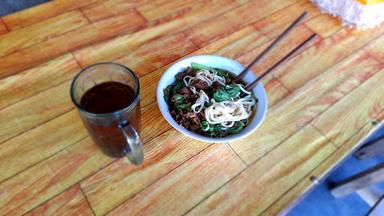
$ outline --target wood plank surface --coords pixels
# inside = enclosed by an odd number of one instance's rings
[[[384,121],[383,85],[384,79],[384,26],[364,31],[344,28],[336,18],[323,14],[308,0],[152,0],[53,0],[41,5],[0,18],[0,171],[0,215],[244,215],[274,215],[283,214],[316,184],[313,179],[322,179]],[[252,69],[258,76],[311,35],[317,33],[318,37],[279,67],[274,74],[263,80],[269,103],[268,114],[262,125],[248,137],[234,142],[220,144],[200,142],[187,137],[171,127],[160,113],[156,100],[157,83],[164,72],[175,62],[184,57],[205,54],[218,55],[234,59],[246,66],[294,19],[306,9],[311,14],[261,62]],[[127,158],[116,159],[105,156],[91,140],[69,96],[70,80],[83,68],[93,63],[110,61],[129,66],[139,77],[141,85],[141,139],[144,144],[145,159],[143,166],[133,166]]]
[[[190,41],[188,39],[184,33],[180,33],[173,35],[169,36],[165,36],[154,41],[145,44],[136,50],[129,52],[125,55],[114,62],[122,64],[127,65],[135,71],[138,76],[141,76],[146,74],[170,63],[173,62],[197,49],[197,47]]]
[[[373,76],[368,80],[342,99],[337,103],[318,117],[312,124],[324,134],[334,143],[338,146],[342,145],[346,139],[353,135],[354,133],[366,123],[378,115],[384,108],[384,69]],[[351,109],[351,104],[355,104],[357,106]],[[336,130],[336,128],[342,128],[342,130]]]
[[[145,22],[142,17],[135,11],[131,11],[126,13],[84,26],[73,31],[62,35],[55,38],[55,40],[48,40],[37,44],[6,56],[0,58],[0,79],[16,73],[20,71],[37,65],[70,51],[107,39],[124,32],[133,32],[144,27],[145,26]],[[105,31],[108,27],[109,31]]]
[[[2,18],[7,27],[11,30],[18,29],[29,25],[43,21],[52,17],[54,17],[66,12],[71,11],[78,8],[83,7],[89,4],[99,1],[100,0],[80,0],[82,1],[74,0],[54,0],[40,5],[36,7],[34,7],[15,13],[9,15]]]
[[[259,0],[256,5],[252,2],[243,5],[231,11],[220,16],[216,17],[189,29],[186,32],[191,39],[197,46],[202,47],[206,45],[210,42],[218,39],[224,36],[240,29],[278,10],[298,1],[296,0],[291,0],[281,1],[277,4],[277,0]]]
[[[144,145],[144,149],[146,157],[144,163],[141,167],[126,166],[127,160],[121,159],[113,163],[104,169],[81,182],[81,186],[96,214],[101,215],[108,212],[136,194],[192,157],[210,145],[210,144],[193,140],[184,136],[173,129],[160,135],[148,143]]]
[[[384,28],[378,28],[368,32],[349,29],[343,29],[331,37],[325,39],[321,42],[316,44],[304,52],[289,60],[283,65],[276,70],[276,74],[280,81],[291,90],[293,91],[331,67],[353,53],[384,32]],[[294,78],[298,76],[302,77],[299,80]],[[312,66],[316,65],[316,67]]]
[[[367,51],[374,57],[378,60],[384,63],[384,36],[382,36],[377,39],[369,44],[366,48]]]
[[[272,151],[264,158],[258,161],[232,180],[206,199],[199,205],[190,211],[188,215],[258,215],[293,186],[295,182],[303,177],[335,151],[336,147],[330,143],[317,131],[312,126],[307,126],[288,139],[278,147]]]
[[[305,11],[309,12],[307,16],[303,21],[304,22],[310,19],[319,15],[319,11],[311,2],[305,1],[298,1],[298,2],[288,7],[281,9],[274,13],[264,18],[253,23],[254,26],[265,35],[271,38],[277,37],[282,31],[288,27],[290,23],[291,23]]]
[[[135,8],[140,5],[144,3],[149,0],[107,0],[105,1],[98,1],[92,4],[89,4],[81,8],[81,10],[88,19],[92,22],[98,21],[115,15],[120,14]]]
[[[265,121],[260,128],[247,138],[230,144],[240,156],[248,163],[250,163],[262,157],[268,152],[292,134],[303,127],[310,122],[321,113],[361,84],[378,72],[383,67],[382,64],[371,58],[364,52],[360,52],[341,62],[315,79],[296,91],[270,109]]]
[[[140,100],[141,106],[144,107],[150,104],[151,104],[157,100],[156,96],[157,97],[155,89],[157,89],[157,84],[159,81],[162,75],[168,67],[170,65],[167,65],[144,76],[140,78],[140,85],[141,83],[140,90],[141,94],[140,92],[142,98]]]
[[[236,59],[239,57],[264,44],[268,41],[268,38],[263,35],[252,26],[247,26],[239,30],[220,39],[208,44],[208,45],[201,48],[192,53],[192,54],[196,55],[200,54],[212,54],[222,56],[229,58]]]
[[[89,138],[86,139],[43,161],[12,177],[0,183],[0,194],[4,194],[0,198],[0,211],[17,215],[26,212],[66,189],[66,186],[72,185],[89,175],[95,172],[109,163],[114,160],[104,155]],[[164,125],[161,121],[158,126],[148,125],[150,128],[141,132],[144,144],[150,137],[155,137],[159,136]],[[81,125],[80,119],[71,121]],[[155,121],[157,120],[148,115],[142,115]],[[65,144],[71,140],[65,139]],[[73,134],[73,132],[66,135],[69,136]],[[24,157],[28,157],[28,155],[21,155]],[[159,114],[155,117],[161,117]],[[28,182],[24,180],[28,178]],[[35,194],[39,194],[38,198]],[[27,190],[24,188],[30,188]]]
[[[342,24],[337,18],[332,16],[328,14],[321,14],[321,15],[307,21],[305,24],[308,27],[313,31],[320,35],[321,37],[325,38],[331,36],[337,32],[342,28]]]
[[[71,54],[67,54],[50,61],[49,61],[31,69],[23,71],[13,76],[6,78],[0,80],[0,109],[4,108],[29,97],[55,86],[63,82],[73,78],[75,74],[81,70],[76,61]]]
[[[44,91],[26,99],[0,110],[0,119],[7,124],[0,124],[0,143],[5,141],[37,126],[73,109],[73,106],[70,100],[69,94],[70,86],[70,82],[64,82],[64,83]],[[51,95],[55,95],[54,97],[50,97]]]
[[[170,129],[171,129],[171,125],[169,125],[165,119],[162,116],[158,107],[156,103],[151,103],[151,104],[142,108],[141,129],[141,138],[144,143],[145,143],[162,134]]]
[[[268,215],[287,214],[291,208],[295,205],[307,195],[316,184],[315,182],[310,179],[314,177],[320,182],[333,170],[337,168],[337,165],[346,159],[350,154],[352,152],[358,149],[371,134],[382,126],[384,122],[384,112],[383,112],[375,118],[375,121],[379,122],[378,124],[370,122],[366,124],[361,128],[332,154],[300,181],[287,193],[272,205],[264,212],[261,214],[266,216]]]
[[[3,180],[53,154],[65,148],[86,136],[86,132],[76,111],[72,111],[62,115],[23,134],[7,141],[0,145],[0,161],[7,161],[7,163],[0,163],[0,168],[4,168],[4,171],[0,175],[0,181]],[[146,142],[171,128],[161,116],[156,104],[152,102],[152,104],[142,109],[142,113],[143,117],[141,122],[142,126],[141,134],[143,135],[142,142]],[[28,145],[31,139],[40,141],[35,145]],[[9,166],[9,162],[13,162],[15,163],[12,169],[5,169]],[[46,136],[48,130],[54,134],[53,136]],[[71,101],[65,102],[70,106],[72,106]],[[28,157],[22,157],[25,155],[31,155]],[[56,130],[59,132],[54,133],[52,132]],[[77,122],[74,124],[70,124],[73,122]],[[151,125],[151,127],[147,127],[147,125]],[[59,142],[55,142],[55,140],[59,140]]]
[[[0,174],[0,182],[18,173],[56,153],[81,140],[87,136],[87,132],[81,123],[76,109],[69,112],[34,128],[21,135],[7,141],[0,145],[0,168],[2,171]],[[8,168],[12,163],[12,169]],[[80,123],[72,124],[74,122],[78,122]],[[51,136],[47,136],[47,134],[52,134]],[[33,140],[38,140],[38,142],[34,142]]]
[[[147,188],[112,211],[107,215],[181,215],[198,203],[202,199],[217,189],[223,184],[242,171],[246,166],[237,156],[230,147],[224,144],[212,145],[205,150],[175,169],[164,177]],[[158,198],[163,196],[163,200]]]
[[[71,31],[79,28],[86,25],[88,22],[82,13],[78,11],[74,11],[72,12],[66,13],[33,25],[20,29],[11,32],[7,34],[0,37],[0,57],[23,49],[29,47],[33,45],[64,34]]]
[[[71,146],[41,162],[35,165],[26,158],[16,158],[13,160],[19,160],[24,163],[18,166],[21,171],[26,165],[33,166],[22,172],[0,183],[0,194],[3,193],[10,195],[0,198],[0,212],[5,212],[11,214],[20,214],[29,210],[66,189],[66,185],[72,185],[103,167],[114,160],[103,155],[89,137],[74,145],[71,145],[71,139],[63,139],[63,143],[56,143],[49,148],[43,147],[50,144],[49,140],[43,142],[42,147],[34,150],[32,145],[28,151],[45,150],[38,154],[48,154],[56,148],[63,148],[64,145]],[[149,125],[142,126],[141,134],[143,139],[143,143],[147,142],[170,129],[170,125],[167,125],[156,107],[146,106],[147,110],[143,109],[143,115],[142,124],[151,124]],[[80,119],[75,111],[76,119],[69,121],[75,126],[80,127],[79,137],[85,130]],[[17,151],[17,147],[8,145],[8,149],[14,152],[14,156],[21,157],[25,156],[22,151]],[[76,132],[69,130],[65,130],[57,136],[62,137],[72,136]],[[47,130],[42,129],[35,134],[31,133],[35,136],[41,136],[38,132],[47,134]],[[15,171],[10,170],[4,178],[16,173],[18,170],[16,167]],[[29,178],[37,172],[39,173],[33,178]],[[77,159],[70,162],[72,156]],[[23,190],[19,188],[30,188],[30,190]],[[64,118],[73,113],[66,113]],[[35,156],[37,161],[42,156]],[[55,137],[47,137],[47,139],[55,139]],[[57,127],[48,127],[57,130]],[[38,192],[41,196],[35,197]],[[4,167],[10,164],[4,163]],[[24,145],[19,148],[26,148]],[[18,184],[18,188],[13,186]],[[35,138],[30,136],[29,138]]]
[[[90,208],[84,195],[83,195],[79,186],[75,185],[61,194],[51,200],[47,202],[35,209],[31,211],[26,214],[28,216],[40,216],[44,215],[49,216],[49,215],[82,216],[89,216],[93,215],[91,208]]]
[[[113,160],[102,153],[91,140],[89,137],[83,140],[53,156],[7,180],[0,183],[0,211],[6,215],[20,215],[27,212],[59,194],[89,175],[95,172]]]
[[[276,45],[276,51],[270,53],[260,62],[251,69],[258,75],[260,75],[263,73],[286,55],[297,46],[303,42],[308,38],[314,33],[303,25],[299,25],[295,30],[288,35],[283,41]],[[238,60],[246,65],[248,64],[266,48],[273,40],[269,40],[269,41],[261,46],[257,47],[254,49],[238,58]],[[321,40],[318,36],[317,38],[305,46],[294,55],[295,56],[302,52]]]
[[[142,5],[137,8],[140,13],[151,23],[161,23],[181,17],[191,13],[195,13],[196,11],[201,9],[211,4],[216,0],[186,0],[182,1],[174,0],[152,0]],[[221,1],[222,4],[223,2],[225,5],[225,1]]]
[[[7,33],[8,31],[7,27],[6,27],[2,18],[0,18],[0,35]]]
[[[195,12],[171,21],[154,26],[150,26],[145,29],[132,34],[128,34],[116,37],[112,39],[80,49],[74,52],[76,59],[83,65],[89,65],[101,61],[112,61],[119,58],[136,49],[146,43],[162,36],[178,33],[192,26],[232,9],[237,6],[237,3],[232,0],[218,0],[220,1],[215,1],[199,10]]]

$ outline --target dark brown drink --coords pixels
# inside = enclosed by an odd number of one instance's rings
[[[127,108],[133,102],[135,95],[135,91],[128,85],[118,82],[108,82],[102,83],[93,87],[87,91],[81,98],[80,104],[82,108],[88,112],[98,114],[112,113]],[[93,139],[107,155],[114,157],[121,157],[126,155],[130,150],[129,146],[119,126],[123,126],[124,122],[117,122],[109,121],[102,124],[96,120],[92,121],[85,119],[85,124],[89,131]],[[124,121],[129,124],[139,132],[140,128],[140,103],[130,112],[128,112],[129,116],[121,116]]]

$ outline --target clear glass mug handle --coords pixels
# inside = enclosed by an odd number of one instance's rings
[[[135,165],[139,165],[143,163],[144,157],[141,140],[136,130],[128,123],[130,122],[125,122],[121,124],[119,124],[119,128],[120,128],[130,148],[130,152],[127,155],[128,159]]]

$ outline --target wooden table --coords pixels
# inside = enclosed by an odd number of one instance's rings
[[[273,215],[283,212],[321,179],[378,127],[384,118],[384,25],[368,32],[343,28],[337,19],[321,13],[308,0],[107,0],[55,0],[27,10],[1,18],[0,31],[0,215],[50,215],[54,214],[67,215],[199,215]],[[261,63],[254,68],[254,73],[261,73],[315,31],[319,38],[292,58],[264,81],[269,100],[269,113],[263,125],[249,137],[235,143],[213,144],[199,142],[186,137],[173,129],[160,114],[155,99],[156,84],[161,75],[172,63],[185,56],[199,54],[215,54],[235,59],[244,64],[248,63],[303,10],[309,10],[310,16]],[[113,159],[103,155],[95,146],[89,137],[69,96],[70,81],[83,67],[101,61],[114,61],[131,67],[141,78],[142,131],[145,153],[145,164],[138,167],[131,165],[127,159]]]

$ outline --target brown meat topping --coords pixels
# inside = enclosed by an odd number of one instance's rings
[[[208,84],[205,82],[201,80],[200,80],[196,79],[198,80],[193,80],[190,85],[195,87],[196,89],[200,89],[205,90],[209,88]]]

